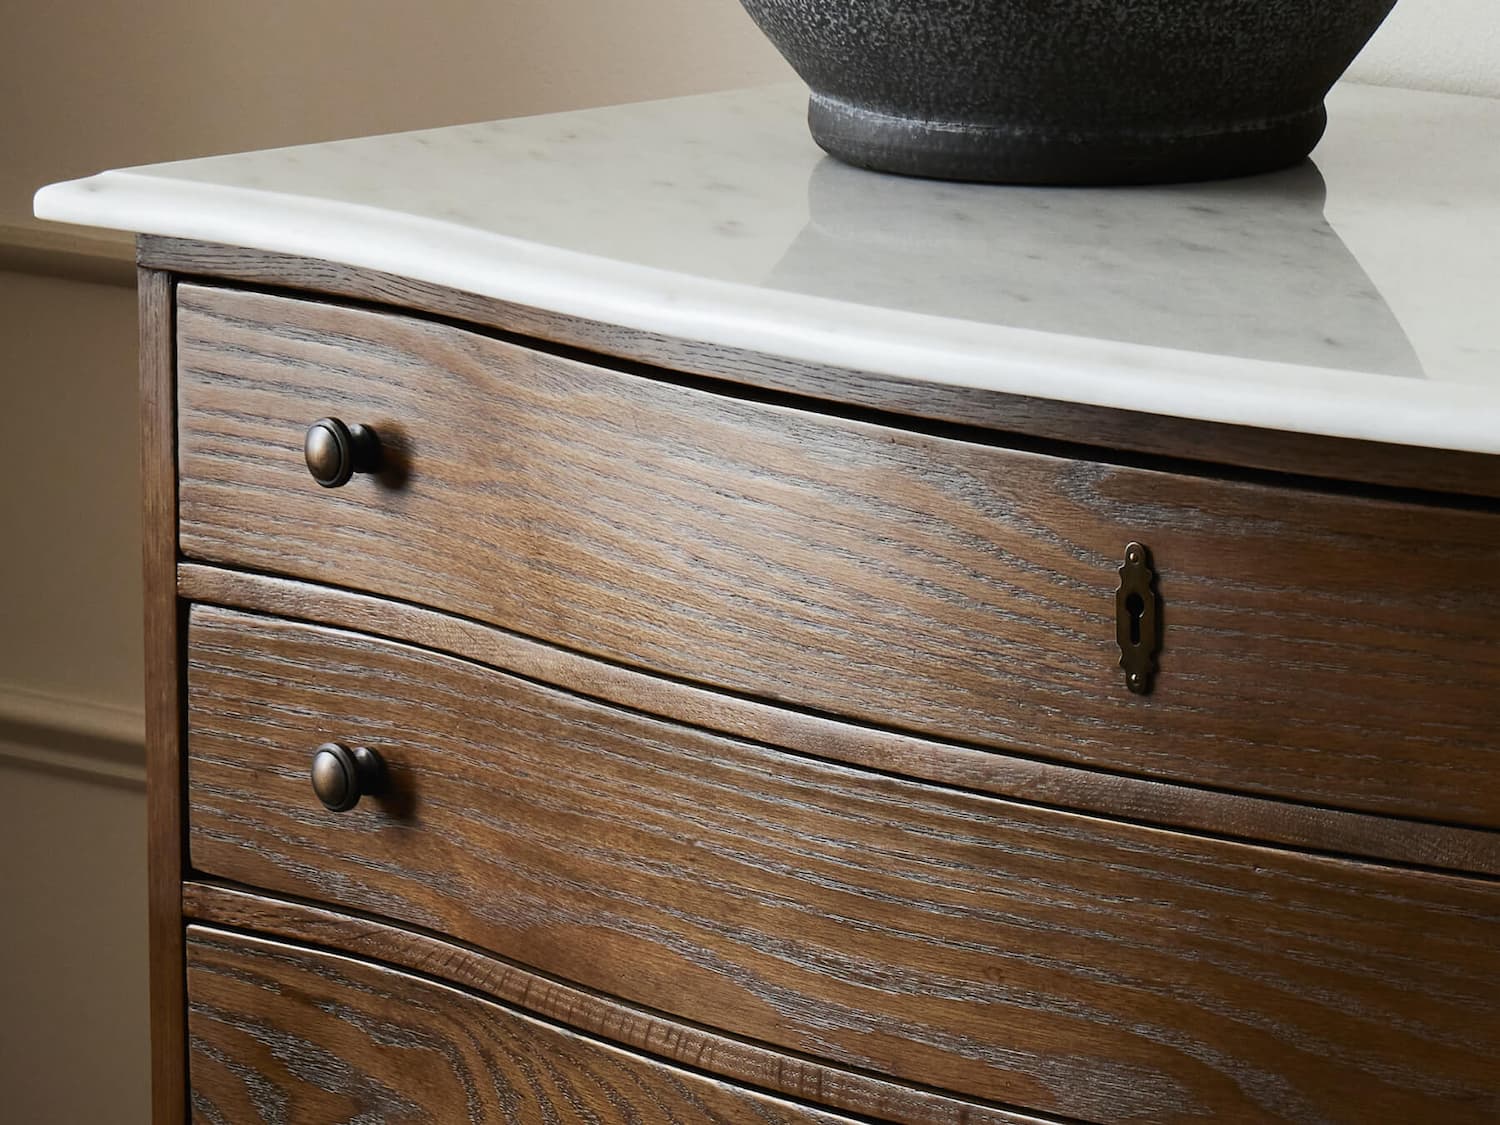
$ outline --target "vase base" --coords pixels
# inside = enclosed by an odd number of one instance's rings
[[[1271,171],[1296,164],[1309,155],[1326,130],[1327,114],[1322,104],[1301,113],[1204,129],[1152,132],[1043,130],[1025,126],[924,121],[877,112],[814,92],[810,102],[809,121],[814,139],[826,152],[848,163],[874,170],[936,179],[1036,185],[1087,186],[1169,183],[1220,179]]]

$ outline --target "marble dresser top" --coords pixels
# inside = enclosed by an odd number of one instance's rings
[[[1450,449],[1500,454],[1500,101],[1346,85],[1332,95],[1330,132],[1310,163],[1283,173],[1226,183],[1143,189],[1025,189],[910,180],[853,170],[821,155],[804,128],[805,92],[795,86],[743,91],[135,168],[43,188],[34,205],[42,218],[317,257],[642,330],[884,374],[1196,419]]]

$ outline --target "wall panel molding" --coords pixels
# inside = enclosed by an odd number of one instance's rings
[[[134,288],[135,276],[133,240],[128,235],[53,224],[41,225],[0,223],[0,270]]]
[[[0,682],[0,764],[83,777],[106,784],[144,789],[144,722],[142,709],[46,692],[22,685]]]

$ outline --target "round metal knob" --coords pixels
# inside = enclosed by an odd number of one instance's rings
[[[310,772],[313,791],[325,807],[334,812],[352,810],[363,796],[380,794],[384,786],[384,767],[379,757],[367,748],[357,747],[352,750],[340,744],[329,742],[319,747],[313,758]]]
[[[330,417],[315,421],[306,432],[304,443],[305,462],[311,475],[318,484],[326,488],[337,488],[347,483],[355,473],[368,473],[378,470],[380,458],[379,442],[374,430],[359,424],[349,426],[339,419]]]

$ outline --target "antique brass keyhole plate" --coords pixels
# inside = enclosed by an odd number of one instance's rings
[[[1117,640],[1122,653],[1120,663],[1126,674],[1126,685],[1132,693],[1144,695],[1151,691],[1156,673],[1156,658],[1161,646],[1161,623],[1160,600],[1155,588],[1155,573],[1151,566],[1150,552],[1140,543],[1131,543],[1126,547],[1124,564],[1119,568],[1121,584],[1117,592]]]

